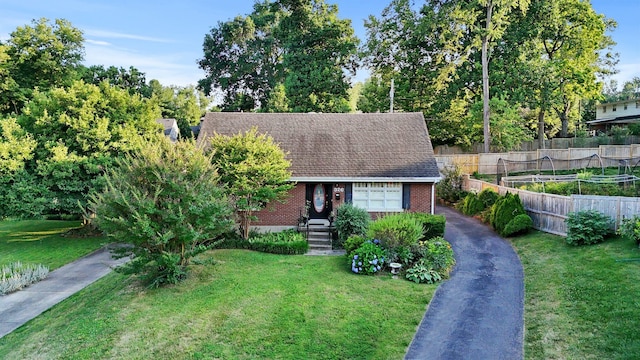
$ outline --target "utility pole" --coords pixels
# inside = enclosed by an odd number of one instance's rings
[[[393,113],[394,111],[394,80],[392,77],[391,81],[390,94],[390,113]]]

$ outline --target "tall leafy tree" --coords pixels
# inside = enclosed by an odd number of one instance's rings
[[[131,95],[138,94],[147,98],[151,97],[151,88],[146,82],[146,78],[145,74],[131,65],[128,70],[122,67],[110,66],[106,68],[102,65],[93,65],[88,67],[81,65],[78,69],[78,77],[87,83],[97,85],[106,80],[110,85],[119,87],[127,90]]]
[[[11,112],[20,113],[25,103],[32,98],[34,90],[45,91],[52,88],[62,86],[69,86],[75,77],[77,68],[84,56],[83,36],[81,31],[63,19],[56,19],[52,24],[46,17],[33,21],[31,26],[27,25],[19,27],[11,33],[6,43],[7,66],[10,75],[15,83],[14,91],[9,92],[4,100],[9,104]]]
[[[268,134],[258,134],[256,127],[249,131],[232,136],[217,135],[210,139],[210,150],[213,163],[218,170],[221,182],[226,188],[235,208],[236,213],[239,219],[243,238],[248,238],[250,224],[253,217],[253,212],[264,208],[269,202],[281,200],[293,186],[289,181],[291,174],[289,170],[290,162],[285,158],[285,154]]]
[[[345,70],[354,73],[357,65],[356,56],[358,41],[349,20],[338,19],[338,9],[336,5],[329,5],[321,0],[280,0],[276,3],[286,15],[281,20],[277,35],[282,40],[284,51],[282,64],[285,72],[284,84],[291,109],[296,112],[318,111],[325,112],[346,112],[350,111],[348,91],[350,86]]]
[[[207,73],[206,77],[198,81],[198,86],[207,96],[220,89],[224,97],[223,110],[236,110],[233,104],[244,103],[250,103],[252,107],[244,110],[253,110],[253,107],[265,108],[270,92],[275,84],[282,81],[281,65],[283,49],[280,40],[274,34],[280,20],[282,13],[273,8],[269,1],[254,3],[253,13],[246,16],[240,16],[225,22],[220,22],[206,34],[203,45],[204,57],[199,60],[199,66]],[[243,100],[250,97],[251,101]]]
[[[518,26],[533,28],[531,40],[527,47],[530,53],[525,57],[525,83],[531,96],[529,102],[533,108],[538,108],[538,138],[542,147],[544,146],[545,130],[545,115],[554,110],[560,118],[562,126],[561,135],[566,137],[568,132],[569,114],[579,99],[591,99],[600,96],[602,85],[598,80],[599,75],[610,73],[616,62],[616,56],[608,51],[614,43],[606,32],[616,26],[614,22],[595,12],[590,3],[578,0],[538,0],[532,2],[529,13]]]
[[[88,193],[103,186],[101,177],[105,170],[113,164],[114,159],[139,149],[145,137],[159,133],[160,128],[156,121],[160,115],[159,109],[150,101],[104,82],[98,86],[77,81],[67,88],[55,88],[45,92],[36,91],[32,100],[25,106],[23,114],[17,119],[19,123],[37,142],[34,152],[34,158],[28,164],[27,169],[48,191],[47,207],[42,211],[55,214],[80,214],[78,203],[85,204]]]
[[[181,137],[186,138],[192,138],[193,136],[190,126],[198,124],[201,118],[205,113],[210,103],[210,99],[201,91],[192,86],[187,86],[183,87],[175,86],[164,87],[156,80],[151,80],[150,85],[154,99],[159,104],[163,118],[172,118],[177,120]]]
[[[252,13],[226,22],[221,22],[206,35],[203,46],[204,56],[199,62],[200,67],[207,72],[207,77],[199,81],[199,86],[207,95],[219,88],[224,96],[223,111],[253,110],[270,111],[277,109],[287,109],[291,111],[349,111],[348,98],[349,81],[344,71],[355,71],[357,43],[349,20],[338,19],[336,5],[326,5],[323,0],[277,1],[266,0],[255,4]],[[277,93],[271,96],[272,90],[281,91],[280,85],[284,85],[285,97]],[[272,100],[280,104],[268,104]],[[283,99],[288,103],[282,104]]]

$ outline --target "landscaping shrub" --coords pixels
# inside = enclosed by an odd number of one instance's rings
[[[335,222],[335,227],[337,231],[339,243],[344,243],[351,235],[365,235],[366,232],[371,220],[370,214],[364,209],[351,205],[353,204],[345,203],[338,208],[337,210]]]
[[[351,260],[351,269],[354,273],[366,275],[372,275],[382,270],[385,263],[384,253],[380,246],[371,241],[365,241],[360,247],[355,250],[350,258]]]
[[[483,203],[475,193],[469,193],[463,200],[460,207],[460,210],[463,214],[471,216],[475,215],[481,212],[485,208]]]
[[[347,256],[351,257],[352,253],[363,244],[366,240],[363,236],[359,235],[351,235],[344,243],[344,248],[347,255]]]
[[[212,240],[219,238],[230,230],[233,224],[231,218],[232,212],[210,158],[203,153],[193,141],[181,141],[174,144],[163,137],[145,144],[142,149],[119,162],[119,168],[110,169],[105,176],[107,185],[103,191],[91,198],[90,208],[96,215],[95,221],[99,228],[118,241],[127,242],[133,246],[118,248],[121,256],[136,255],[133,260],[117,269],[122,272],[140,274],[152,288],[184,279],[190,258],[207,249]]]
[[[402,264],[405,268],[414,263],[414,259],[416,258],[415,251],[416,245],[410,247],[404,246],[399,246],[395,248],[391,249],[386,249],[385,254],[387,259],[389,263],[393,262]]]
[[[410,213],[401,213],[399,214],[388,215],[378,219],[370,224],[367,234],[368,238],[375,239],[379,239],[384,247],[388,249],[392,249],[399,246],[410,246],[418,242],[423,237],[423,228],[419,221],[414,218]]]
[[[483,207],[482,211],[492,206],[498,200],[500,196],[497,192],[490,188],[486,188],[478,194],[478,198],[481,203],[482,201]]]
[[[299,233],[294,230],[286,230],[281,232],[258,234],[252,234],[250,238],[246,240],[242,239],[238,234],[234,234],[215,244],[213,248],[240,249],[245,249],[268,253],[289,255],[304,254],[308,251],[308,244],[303,234]]]
[[[413,281],[417,283],[427,283],[431,284],[442,280],[442,278],[439,273],[435,270],[423,259],[421,259],[410,268],[406,271],[405,276],[408,280]]]
[[[427,240],[436,237],[440,236],[444,236],[445,227],[446,223],[446,219],[444,215],[417,212],[415,213],[407,213],[411,215],[410,216],[419,221],[423,228],[423,232],[421,240]]]
[[[16,262],[0,267],[0,295],[4,295],[21,289],[27,286],[46,278],[49,272],[49,268],[43,265],[32,265],[28,264],[24,265],[20,262]]]
[[[630,240],[634,240],[636,244],[640,246],[640,216],[636,215],[635,217],[623,219],[619,229],[618,228],[618,233],[622,236]]]
[[[451,245],[443,237],[438,237],[420,243],[422,259],[426,262],[444,278],[447,278],[455,262],[454,254]]]
[[[409,280],[418,283],[433,283],[441,280],[447,278],[455,263],[454,254],[450,244],[443,237],[437,237],[430,240],[422,241],[413,248],[413,254],[418,259],[415,263],[411,264],[405,273],[405,277]]]
[[[570,245],[578,246],[579,245],[588,245],[602,242],[607,237],[612,234],[612,228],[613,222],[611,218],[594,210],[581,211],[569,213],[565,221],[567,225],[567,233],[566,242]]]
[[[531,229],[533,226],[533,222],[530,216],[525,214],[518,215],[511,221],[507,224],[501,234],[503,236],[510,236],[519,234],[524,233]]]
[[[516,194],[507,193],[505,196],[498,199],[493,206],[490,218],[492,227],[500,234],[502,234],[509,223],[517,216],[526,213],[518,195]]]
[[[449,203],[456,203],[466,195],[466,192],[462,189],[463,181],[462,171],[459,166],[455,165],[452,167],[447,167],[442,170],[443,178],[436,186],[436,189],[438,197]]]

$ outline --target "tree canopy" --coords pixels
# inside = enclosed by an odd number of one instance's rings
[[[84,56],[84,48],[82,31],[72,26],[70,22],[63,19],[56,19],[52,24],[46,17],[33,21],[31,26],[27,25],[19,27],[11,33],[5,44],[4,54],[4,63],[0,68],[0,79],[6,75],[2,74],[3,70],[12,78],[11,85],[12,91],[0,92],[0,102],[8,104],[11,111],[15,113],[20,113],[24,104],[30,99],[35,90],[44,91],[56,87],[70,85],[75,77],[76,70]],[[3,56],[0,50],[0,61]]]
[[[246,16],[240,16],[225,22],[219,22],[205,37],[203,45],[204,56],[198,63],[208,75],[199,81],[199,86],[207,95],[220,88],[224,96],[223,111],[249,111],[253,110],[268,111],[309,111],[342,112],[350,110],[348,99],[349,80],[344,72],[354,72],[357,64],[356,54],[358,41],[354,34],[350,20],[339,19],[337,6],[327,4],[322,0],[287,0],[273,1],[265,0],[254,5],[253,12]]]
[[[478,0],[471,1],[453,0],[430,0],[418,7],[408,0],[395,0],[377,17],[371,16],[366,22],[367,40],[362,49],[365,62],[372,71],[372,76],[362,93],[361,110],[385,110],[391,78],[395,80],[394,108],[404,111],[423,111],[429,120],[429,127],[434,143],[450,143],[457,138],[465,138],[467,129],[456,126],[461,120],[450,116],[468,116],[474,103],[496,97],[522,109],[519,123],[539,131],[539,138],[545,139],[545,128],[550,135],[556,132],[556,127],[548,129],[544,114],[552,116],[562,124],[560,132],[565,136],[576,113],[577,100],[598,99],[602,76],[612,73],[617,57],[609,52],[613,42],[606,32],[615,26],[614,22],[595,12],[588,2],[577,0],[548,0],[514,1]],[[527,120],[534,110],[539,116],[538,125]],[[487,113],[489,102],[485,102],[483,112]],[[489,133],[485,116],[485,134]]]
[[[253,212],[264,208],[269,202],[281,200],[293,186],[289,181],[291,174],[289,170],[290,162],[285,158],[285,154],[269,135],[258,133],[256,127],[249,131],[232,136],[216,135],[210,139],[210,150],[213,163],[218,170],[221,182],[228,191],[240,221],[243,238],[248,238],[249,228]]]

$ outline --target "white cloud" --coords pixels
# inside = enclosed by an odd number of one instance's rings
[[[146,74],[146,80],[157,79],[163,86],[174,85],[183,86],[196,84],[198,80],[204,76],[194,61],[192,66],[187,65],[180,61],[183,56],[175,53],[155,54],[141,54],[128,49],[111,46],[106,46],[92,42],[87,42],[85,49],[85,63],[88,65],[97,65],[114,66],[127,68],[133,66]]]
[[[90,36],[102,38],[121,39],[127,39],[145,41],[153,42],[168,43],[173,42],[173,40],[153,37],[131,34],[109,31],[92,29],[84,30],[85,35]]]
[[[112,44],[108,42],[104,41],[88,39],[85,39],[85,43],[91,44],[99,46],[111,46]]]

